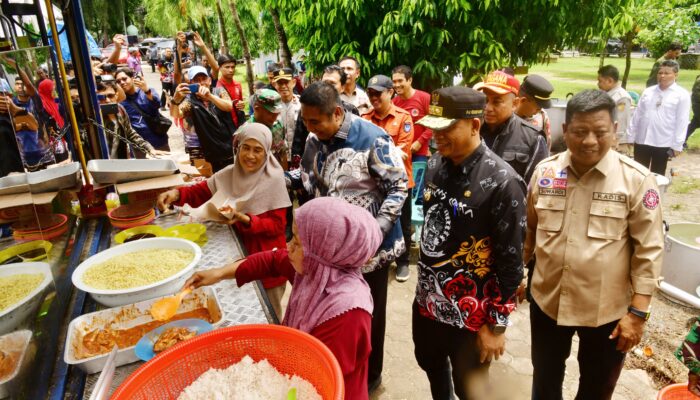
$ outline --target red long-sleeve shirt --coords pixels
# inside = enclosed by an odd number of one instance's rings
[[[251,219],[249,225],[239,222],[234,223],[234,227],[241,237],[244,246],[248,254],[252,254],[276,248],[286,248],[286,239],[285,235],[286,219],[286,208],[272,210],[256,215],[247,214]],[[212,194],[206,182],[206,180],[195,185],[187,186],[178,188],[180,195],[180,199],[176,204],[180,205],[187,204],[193,207],[199,207],[211,198]],[[286,278],[272,275],[270,277],[262,280],[263,285],[266,289],[276,287],[286,283]]]
[[[310,334],[318,339],[328,347],[337,359],[343,374],[345,385],[345,399],[368,400],[367,376],[368,360],[371,349],[370,335],[371,329],[371,315],[363,309],[353,309],[324,322],[313,329]],[[248,282],[268,276],[281,275],[287,278],[293,284],[295,272],[293,267],[289,261],[286,248],[281,250],[260,252],[249,257],[239,266],[236,272],[236,280],[239,287]]]

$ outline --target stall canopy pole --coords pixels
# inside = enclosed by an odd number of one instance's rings
[[[47,15],[51,28],[54,45],[54,49],[57,55],[57,60],[59,68],[65,99],[71,99],[69,86],[59,39],[58,35],[58,31],[53,11],[51,0],[45,0]],[[79,127],[71,101],[66,101],[65,103],[71,122],[72,131],[76,142],[76,149],[78,153],[86,185],[92,184],[87,169],[85,155],[83,151]]]

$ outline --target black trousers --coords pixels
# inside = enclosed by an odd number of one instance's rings
[[[473,393],[478,383],[482,385],[487,383],[490,363],[481,363],[477,342],[477,333],[454,327],[424,317],[419,314],[417,303],[413,303],[412,329],[413,340],[415,348],[414,352],[418,365],[426,372],[430,385],[433,400],[451,400],[453,391],[462,400],[473,398]]]
[[[661,175],[665,175],[669,156],[668,152],[671,148],[667,147],[658,147],[640,144],[634,144],[634,160],[638,162],[655,173]]]
[[[372,315],[371,338],[371,344],[372,348],[368,362],[368,384],[370,386],[381,377],[383,367],[384,345],[386,322],[386,310],[389,269],[386,265],[374,271],[362,275],[368,284],[373,298],[374,306]]]
[[[595,328],[585,327],[558,326],[555,320],[548,317],[535,302],[530,302],[530,319],[532,339],[533,386],[532,400],[562,400],[562,387],[565,371],[565,361],[570,355],[572,338],[575,332],[579,337],[578,359],[580,372],[579,386],[575,400],[600,400],[611,399],[618,379],[624,364],[625,354],[615,349],[617,341],[608,338],[619,321],[612,322]]]
[[[693,117],[690,122],[687,129],[687,133],[685,141],[687,142],[687,141],[694,132],[696,129],[700,128],[700,106],[696,107],[693,107]]]
[[[408,266],[409,262],[411,243],[411,225],[412,201],[411,194],[412,190],[408,190],[408,194],[404,203],[402,207],[401,213],[400,220],[402,231],[403,236],[406,248],[405,252],[400,255],[396,261],[397,262],[397,266],[402,264]]]

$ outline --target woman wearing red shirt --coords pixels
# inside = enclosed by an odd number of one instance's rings
[[[162,193],[158,199],[158,205],[161,210],[167,209],[170,204],[184,205],[188,204],[192,207],[207,207],[209,202],[215,204],[217,208],[227,200],[233,200],[235,207],[231,209],[232,215],[229,221],[240,235],[248,254],[285,247],[286,208],[291,206],[284,179],[284,172],[270,150],[272,139],[269,128],[259,123],[250,123],[243,126],[238,132],[238,153],[233,164],[218,172],[206,181],[190,186],[181,187]],[[275,312],[281,319],[281,301],[286,283],[286,278],[281,275],[274,275],[262,281]]]
[[[277,274],[285,274],[293,285],[283,324],[311,334],[323,342],[332,352],[338,361],[344,377],[346,399],[368,400],[367,376],[369,355],[371,350],[370,334],[373,305],[369,287],[361,275],[361,268],[375,253],[382,241],[383,236],[377,222],[368,211],[337,198],[323,197],[309,201],[297,210],[293,227],[293,238],[285,249],[277,249],[257,254],[223,267],[195,273],[184,285],[196,287],[213,284],[223,279],[235,279],[239,286],[256,279]]]

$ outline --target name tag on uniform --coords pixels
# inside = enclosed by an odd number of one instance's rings
[[[606,201],[626,203],[626,194],[608,193],[594,192],[593,195],[593,200],[597,200]]]
[[[557,196],[566,197],[566,189],[544,188],[540,187],[539,189],[539,193],[540,195],[544,195]]]

